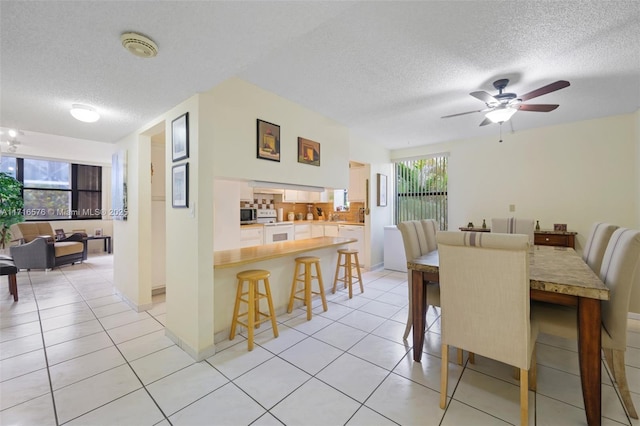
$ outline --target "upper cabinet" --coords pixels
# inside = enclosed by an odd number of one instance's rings
[[[309,192],[305,191],[291,190],[286,190],[285,188],[283,195],[282,201],[286,203],[305,202],[311,202]]]
[[[248,182],[240,182],[240,200],[243,201],[249,201],[253,202],[254,197],[253,194],[253,187],[250,187]]]
[[[328,190],[326,189],[322,192],[309,192],[310,196],[309,201],[312,202],[325,203],[329,202],[333,202],[333,190]]]
[[[365,186],[366,184],[366,167],[354,167],[352,166],[349,170],[350,173],[349,188],[348,196],[349,202],[365,202],[366,192]]]

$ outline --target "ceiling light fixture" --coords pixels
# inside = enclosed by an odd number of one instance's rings
[[[92,107],[80,104],[73,104],[70,112],[73,117],[80,121],[90,123],[96,122],[100,117],[99,113]]]
[[[494,109],[486,114],[485,117],[494,123],[500,123],[508,121],[518,109],[507,106],[499,106]]]
[[[158,52],[158,48],[154,41],[140,34],[132,32],[128,32],[121,35],[121,41],[123,46],[131,53],[136,56],[144,58],[151,58],[156,56]]]

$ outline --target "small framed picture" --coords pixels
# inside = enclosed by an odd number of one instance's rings
[[[554,224],[554,231],[559,231],[566,232],[567,230],[567,224]]]
[[[103,231],[102,228],[95,228],[94,231],[94,236],[97,237],[101,237],[103,235]]]
[[[66,238],[66,235],[63,229],[55,229],[56,236],[56,240],[60,240]]]
[[[377,174],[377,184],[378,188],[377,195],[377,206],[383,206],[381,207],[387,206],[387,176],[382,174]]]
[[[320,166],[320,143],[309,140],[304,138],[298,137],[298,162],[311,165]]]
[[[258,119],[257,122],[257,158],[280,162],[280,126]]]
[[[188,208],[188,195],[189,191],[188,180],[189,179],[188,172],[188,163],[184,163],[184,164],[173,166],[172,171],[172,206],[175,208]]]
[[[189,155],[189,143],[188,120],[188,112],[172,121],[172,158],[173,162],[187,158]]]

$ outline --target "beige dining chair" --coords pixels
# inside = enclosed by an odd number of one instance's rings
[[[448,346],[452,345],[520,369],[520,418],[522,426],[528,424],[528,396],[529,386],[535,391],[535,343],[538,329],[530,319],[529,278],[529,243],[527,235],[514,235],[473,232],[442,232],[437,233],[439,265],[442,352],[440,406],[443,410],[446,406],[448,371]]]
[[[583,259],[597,275],[599,275],[602,262],[608,243],[612,235],[619,226],[607,223],[599,222],[593,224],[582,254]]]
[[[626,377],[625,364],[625,353],[627,345],[627,319],[629,308],[631,290],[634,282],[640,273],[640,231],[623,228],[618,228],[612,235],[605,251],[600,270],[600,278],[610,290],[610,300],[602,302],[602,346],[607,364],[619,389],[623,403],[630,417],[639,419],[631,397]],[[539,324],[540,332],[571,339],[577,340],[578,334],[576,320],[577,313],[575,308],[539,303],[535,303],[532,308],[532,316]]]
[[[534,231],[535,229],[534,220],[530,219],[510,218],[491,218],[491,232],[494,233],[523,234],[528,235],[530,244],[532,247],[534,244]]]
[[[413,259],[419,257],[437,249],[435,234],[437,227],[433,222],[437,222],[434,220],[424,220],[423,222],[416,220],[402,222],[397,226],[402,235],[403,243],[405,250],[406,259]],[[403,340],[407,339],[412,327],[412,302],[411,279],[411,272],[409,269],[408,274],[408,298],[409,302],[408,309],[408,316]],[[436,283],[432,283],[427,286],[427,302],[433,306],[439,306],[439,285]]]

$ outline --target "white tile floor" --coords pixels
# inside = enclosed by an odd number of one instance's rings
[[[277,425],[450,425],[517,424],[519,420],[518,386],[509,367],[478,356],[475,364],[451,365],[449,393],[453,397],[446,410],[439,409],[439,320],[436,309],[430,309],[422,364],[412,362],[410,342],[402,342],[407,296],[406,274],[384,270],[365,273],[365,294],[356,293],[350,301],[344,290],[329,296],[329,310],[325,313],[316,305],[313,319],[307,323],[303,309],[278,317],[280,337],[275,340],[266,324],[258,330],[255,350],[248,352],[244,336],[217,344],[217,355],[197,364],[164,335],[165,306],[161,295],[150,311],[135,313],[113,293],[112,256],[93,256],[83,264],[44,271],[21,272],[18,277],[20,301],[14,304],[2,279],[0,308],[0,424],[5,425]],[[530,392],[531,425],[578,425],[586,423],[581,395],[576,344],[542,335],[538,345],[538,392]],[[627,373],[636,407],[640,408],[640,322],[630,322]],[[628,419],[605,368],[603,372],[603,425],[639,424]]]

